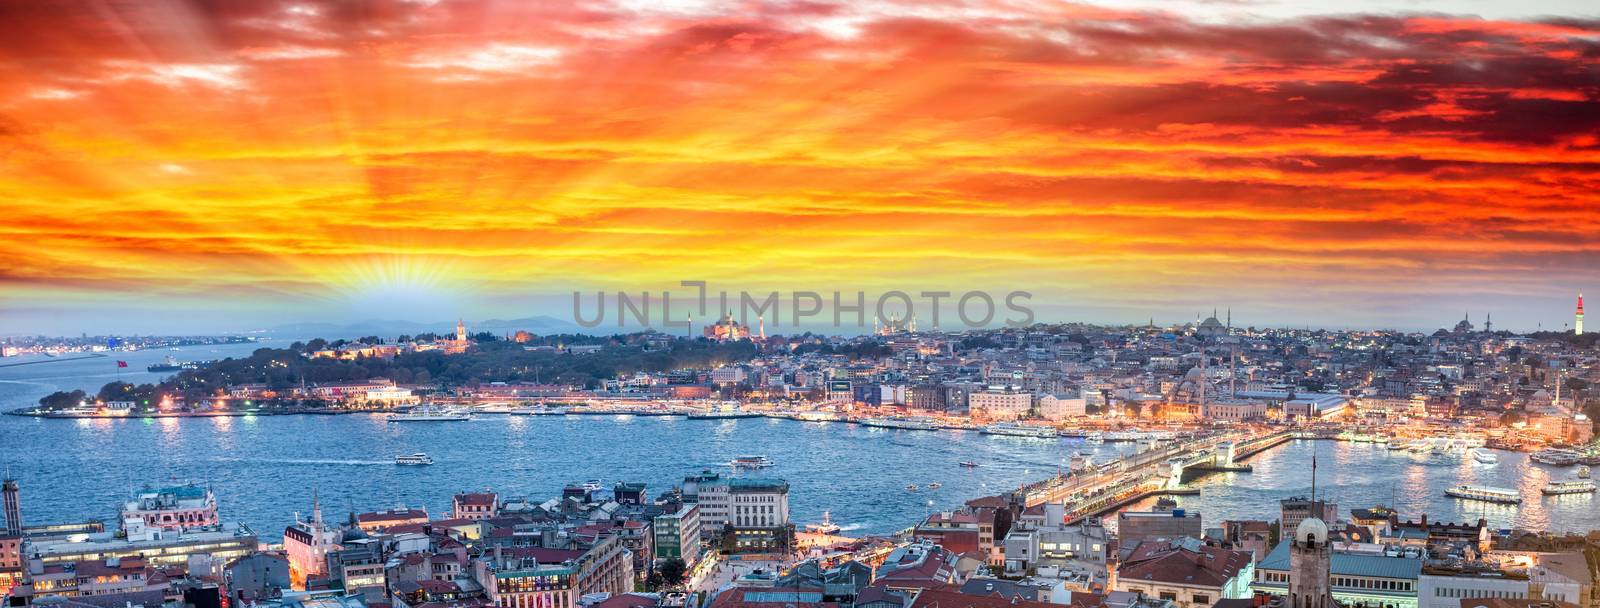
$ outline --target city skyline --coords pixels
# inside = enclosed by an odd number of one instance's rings
[[[341,4],[262,2],[215,6],[160,3],[10,5],[0,49],[0,136],[8,160],[0,170],[0,205],[13,246],[0,253],[0,333],[168,333],[242,331],[299,322],[569,316],[571,291],[658,291],[695,279],[751,291],[1030,290],[1041,321],[1133,323],[1229,306],[1258,326],[1437,328],[1466,309],[1521,332],[1570,324],[1574,294],[1599,282],[1594,194],[1599,91],[1593,55],[1600,19],[1578,2],[1526,9],[1511,3],[1423,2],[1398,11],[1360,2],[1333,16],[1299,3],[1134,5],[954,3],[583,4],[408,2],[353,8]]]

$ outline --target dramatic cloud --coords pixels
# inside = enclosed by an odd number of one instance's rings
[[[339,307],[406,290],[458,294],[465,314],[502,315],[518,295],[592,289],[658,290],[697,278],[739,289],[1029,288],[1062,314],[1119,322],[1230,305],[1262,323],[1444,324],[1420,304],[1497,309],[1499,324],[1559,323],[1570,292],[1596,280],[1600,235],[1600,22],[1573,18],[1498,20],[1451,14],[1308,16],[1284,19],[1209,19],[1081,5],[948,0],[943,2],[559,3],[441,0],[434,2],[0,2],[0,234],[14,245],[0,250],[0,312],[63,305],[90,315],[132,292],[147,309],[223,301],[238,293],[241,319],[364,314]],[[404,301],[371,316],[405,315]]]

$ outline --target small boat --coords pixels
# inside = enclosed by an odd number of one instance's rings
[[[978,463],[970,461],[963,461],[958,464],[962,467],[969,468],[976,468],[980,466]]]
[[[936,482],[932,482],[927,485],[927,489],[938,489],[942,487],[941,483]]]
[[[1477,448],[1471,452],[1473,459],[1480,463],[1487,464],[1498,464],[1498,457],[1493,453],[1485,449]]]
[[[811,533],[825,535],[836,535],[841,531],[841,527],[831,521],[829,512],[825,511],[822,523],[808,524],[805,527],[805,531]]]
[[[600,480],[596,479],[592,479],[583,483],[581,487],[585,490],[596,491],[603,489],[603,487]]]
[[[409,455],[399,455],[395,457],[395,464],[400,465],[415,466],[430,465],[435,462],[429,456],[424,453],[417,453]]]
[[[1446,495],[1456,498],[1504,504],[1520,504],[1522,500],[1519,493],[1514,490],[1494,487],[1463,484],[1444,490]]]
[[[1585,465],[1579,467],[1576,472],[1577,477],[1581,479],[1589,479],[1591,476],[1591,470],[1589,466]]]
[[[918,486],[915,484],[908,484],[905,489],[910,492],[914,492],[918,490]]]
[[[728,463],[735,468],[757,469],[769,467],[775,464],[771,459],[764,455],[748,455],[746,456],[739,456]]]
[[[1542,490],[1543,495],[1558,495],[1595,493],[1597,489],[1596,482],[1588,480],[1576,480],[1572,481],[1558,481],[1548,483]]]
[[[1409,445],[1398,438],[1391,438],[1387,443],[1387,450],[1403,450],[1408,449]]]

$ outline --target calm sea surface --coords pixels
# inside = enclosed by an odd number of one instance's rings
[[[999,492],[1053,473],[1073,454],[1084,450],[1104,460],[1133,447],[1129,444],[1084,445],[1080,440],[1034,440],[949,431],[891,431],[838,423],[807,423],[774,419],[692,420],[675,417],[536,417],[484,416],[469,422],[396,424],[371,415],[124,420],[53,420],[0,416],[0,462],[22,485],[24,520],[33,523],[114,517],[121,502],[138,487],[177,480],[208,483],[217,491],[224,520],[245,522],[265,538],[277,539],[295,511],[309,511],[313,491],[320,493],[327,516],[408,504],[442,515],[457,490],[492,488],[504,496],[555,497],[565,483],[588,480],[646,482],[654,495],[701,469],[728,471],[725,463],[739,454],[766,454],[778,464],[762,474],[790,481],[792,517],[801,523],[820,520],[824,511],[856,533],[882,533],[904,528],[933,511],[952,508],[973,497]],[[1544,498],[1538,491],[1548,479],[1571,479],[1574,471],[1530,463],[1524,454],[1500,452],[1500,464],[1486,465],[1458,457],[1426,457],[1371,444],[1300,441],[1253,458],[1254,472],[1211,476],[1195,481],[1203,494],[1178,498],[1183,507],[1201,512],[1208,527],[1230,518],[1275,519],[1278,499],[1309,493],[1311,455],[1318,454],[1318,493],[1348,508],[1396,504],[1404,516],[1456,521],[1485,517],[1496,526],[1558,531],[1600,529],[1600,503],[1593,495]],[[124,380],[144,383],[159,377],[142,369],[168,354],[187,360],[243,355],[261,345],[235,345],[115,354],[105,358],[0,368],[0,409],[20,408],[57,389],[94,389],[117,378],[115,359],[128,360],[134,373],[123,372]],[[1521,489],[1525,501],[1519,508],[1447,499],[1441,491],[1461,482]],[[426,451],[438,463],[429,467],[396,467],[393,456]],[[982,463],[979,469],[960,468],[965,459]]]

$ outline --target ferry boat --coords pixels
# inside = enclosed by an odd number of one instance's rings
[[[1517,491],[1510,489],[1464,484],[1444,490],[1446,495],[1456,498],[1506,504],[1519,504],[1523,501]]]
[[[963,461],[958,464],[962,467],[967,468],[976,468],[980,466],[978,463],[970,461]]]
[[[836,535],[841,531],[841,527],[831,521],[830,514],[828,511],[824,511],[823,521],[820,523],[806,524],[805,531],[809,533],[824,535]]]
[[[1577,463],[1581,454],[1570,450],[1551,448],[1533,454],[1530,458],[1537,463],[1555,466],[1569,466]]]
[[[483,414],[502,415],[509,415],[515,410],[505,403],[491,403],[476,409],[475,413]]]
[[[409,455],[399,455],[395,457],[395,464],[400,465],[416,466],[429,465],[435,463],[429,456],[424,453],[416,453]]]
[[[521,416],[564,416],[568,414],[568,409],[563,407],[537,406],[529,406],[511,410],[510,414]]]
[[[761,417],[758,413],[745,411],[737,402],[721,402],[713,405],[705,411],[692,413],[687,415],[687,419],[733,419]]]
[[[1399,438],[1390,438],[1387,443],[1387,450],[1405,450],[1409,448],[1409,444]]]
[[[1103,440],[1110,442],[1127,442],[1136,441],[1142,438],[1142,434],[1135,431],[1115,431],[1103,434]]]
[[[1493,453],[1485,449],[1478,448],[1471,451],[1472,458],[1480,463],[1487,464],[1498,464],[1498,457]]]
[[[1547,495],[1558,495],[1595,493],[1597,489],[1597,485],[1594,481],[1586,480],[1575,480],[1571,481],[1552,481],[1542,488],[1542,494]]]
[[[920,417],[875,417],[859,419],[857,423],[863,426],[908,430],[937,430],[937,424],[931,419]]]
[[[1104,435],[1099,432],[1092,432],[1085,436],[1085,443],[1097,445],[1105,443]]]
[[[841,420],[842,418],[839,414],[832,412],[808,411],[798,413],[793,417],[797,420],[808,422],[829,422]]]
[[[450,409],[439,410],[427,406],[405,413],[390,415],[388,422],[436,422],[459,421],[468,421],[472,419],[472,413]]]
[[[1019,423],[1003,422],[987,426],[982,429],[983,434],[1035,438],[1056,438],[1058,434],[1055,428],[1030,425]]]
[[[769,467],[775,464],[771,459],[764,455],[746,455],[737,457],[728,463],[735,468],[757,469]]]
[[[1418,453],[1430,451],[1432,447],[1431,443],[1423,439],[1418,439],[1407,444],[1408,450],[1415,453]]]

